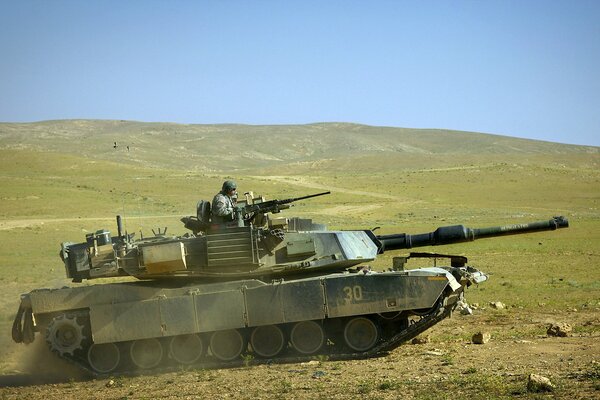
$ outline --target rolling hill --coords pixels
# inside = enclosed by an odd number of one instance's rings
[[[559,162],[564,156],[600,154],[599,147],[569,145],[478,133],[444,130],[380,127],[343,123],[320,123],[304,125],[195,125],[98,120],[61,120],[32,123],[0,123],[0,149],[23,149],[83,156],[87,158],[139,165],[146,167],[180,169],[205,172],[248,171],[271,173],[273,169],[286,168],[287,172],[317,169],[380,168],[381,162],[390,162],[399,167],[422,166],[447,166],[455,164],[457,159],[464,160],[485,158],[492,161],[522,159],[544,155],[552,157]]]

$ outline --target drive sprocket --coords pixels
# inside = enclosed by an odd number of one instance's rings
[[[77,315],[62,314],[52,319],[46,330],[45,338],[48,345],[51,350],[57,353],[61,356],[68,354],[73,356],[75,351],[83,348],[83,343],[86,338],[83,332],[84,326],[77,321]]]

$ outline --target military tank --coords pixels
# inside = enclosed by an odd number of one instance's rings
[[[557,229],[569,226],[566,218],[556,217],[547,221],[477,229],[457,225],[441,227],[430,233],[378,235],[372,230],[332,231],[310,219],[278,217],[279,213],[294,202],[330,193],[326,192],[297,198],[267,201],[248,192],[239,200],[230,222],[212,224],[209,201],[199,201],[195,214],[181,219],[190,232],[182,236],[169,236],[161,229],[152,236],[134,239],[134,235],[123,231],[121,217],[117,216],[117,235],[103,229],[89,234],[83,243],[62,243],[60,253],[68,277],[75,283],[103,278],[135,277],[125,282],[73,286],[57,289],[38,289],[22,295],[11,336],[18,343],[32,343],[37,334],[41,335],[55,354],[96,375],[112,375],[141,371],[161,371],[188,365],[203,367],[221,367],[269,361],[287,362],[323,357],[330,359],[355,359],[383,355],[444,319],[462,302],[464,288],[487,280],[485,273],[467,265],[467,257],[417,252],[394,258],[389,270],[375,273],[367,264],[384,252],[428,246],[467,242],[482,238]],[[434,267],[406,269],[407,260],[424,257],[436,260]]]

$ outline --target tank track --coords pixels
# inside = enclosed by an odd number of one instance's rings
[[[415,320],[408,320],[408,325],[394,334],[378,342],[375,346],[364,352],[348,352],[347,346],[331,345],[323,346],[322,350],[315,354],[308,355],[288,354],[292,351],[284,351],[281,356],[277,356],[273,358],[261,358],[243,355],[232,361],[221,361],[211,357],[204,357],[201,361],[183,366],[193,369],[219,369],[254,366],[266,364],[282,364],[307,362],[317,360],[324,360],[333,361],[366,359],[386,356],[391,351],[422,333],[451,315],[462,293],[458,291],[445,296],[429,311]],[[183,365],[170,361],[168,355],[163,357],[163,365],[148,369],[120,367],[109,373],[100,373],[91,368],[85,356],[86,351],[79,351],[72,354],[66,353],[55,355],[84,371],[92,378],[104,378],[116,376],[132,376],[180,371]],[[87,349],[90,345],[89,340],[83,348]]]

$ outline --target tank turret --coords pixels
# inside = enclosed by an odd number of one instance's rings
[[[197,215],[180,219],[194,234],[183,237],[168,237],[162,234],[136,241],[123,233],[119,217],[117,221],[119,235],[111,238],[111,233],[103,229],[87,235],[85,243],[63,243],[61,254],[66,266],[67,276],[77,282],[87,279],[130,275],[142,279],[158,279],[181,278],[215,280],[230,280],[246,278],[273,279],[295,275],[311,276],[328,272],[339,272],[375,259],[378,253],[394,250],[465,242],[483,238],[558,229],[569,226],[566,217],[556,217],[548,221],[475,229],[459,225],[441,227],[432,232],[412,235],[404,233],[377,236],[370,230],[348,231],[330,231],[323,225],[314,223],[309,219],[272,217],[295,202],[329,194],[325,192],[291,199],[266,201],[261,197],[250,196],[239,202],[229,222],[214,224],[210,218],[210,203],[203,201],[198,202]]]
[[[377,235],[371,230],[332,230],[309,219],[279,217],[279,212],[296,202],[330,193],[326,192],[291,199],[267,201],[250,193],[238,201],[229,221],[215,225],[210,216],[210,203],[202,200],[197,204],[196,215],[180,219],[191,232],[181,236],[168,236],[164,230],[136,240],[122,228],[121,218],[117,216],[117,235],[104,229],[88,234],[82,243],[62,243],[60,253],[68,277],[75,282],[109,277],[132,276],[140,280],[50,289],[38,289],[23,295],[13,324],[12,335],[16,342],[31,343],[40,332],[51,351],[97,376],[143,370],[150,371],[176,369],[184,365],[215,367],[272,361],[304,361],[322,353],[330,359],[366,358],[389,351],[449,316],[462,302],[465,287],[486,281],[486,274],[467,265],[467,257],[413,252],[409,257],[397,257],[390,269],[383,272],[372,271],[368,264],[383,252],[427,246],[446,245],[484,238],[564,228],[568,226],[567,218],[559,217],[546,221],[487,228],[469,228],[459,225],[441,227],[430,233]],[[404,262],[413,257],[449,258],[451,265],[414,269],[405,269]]]

